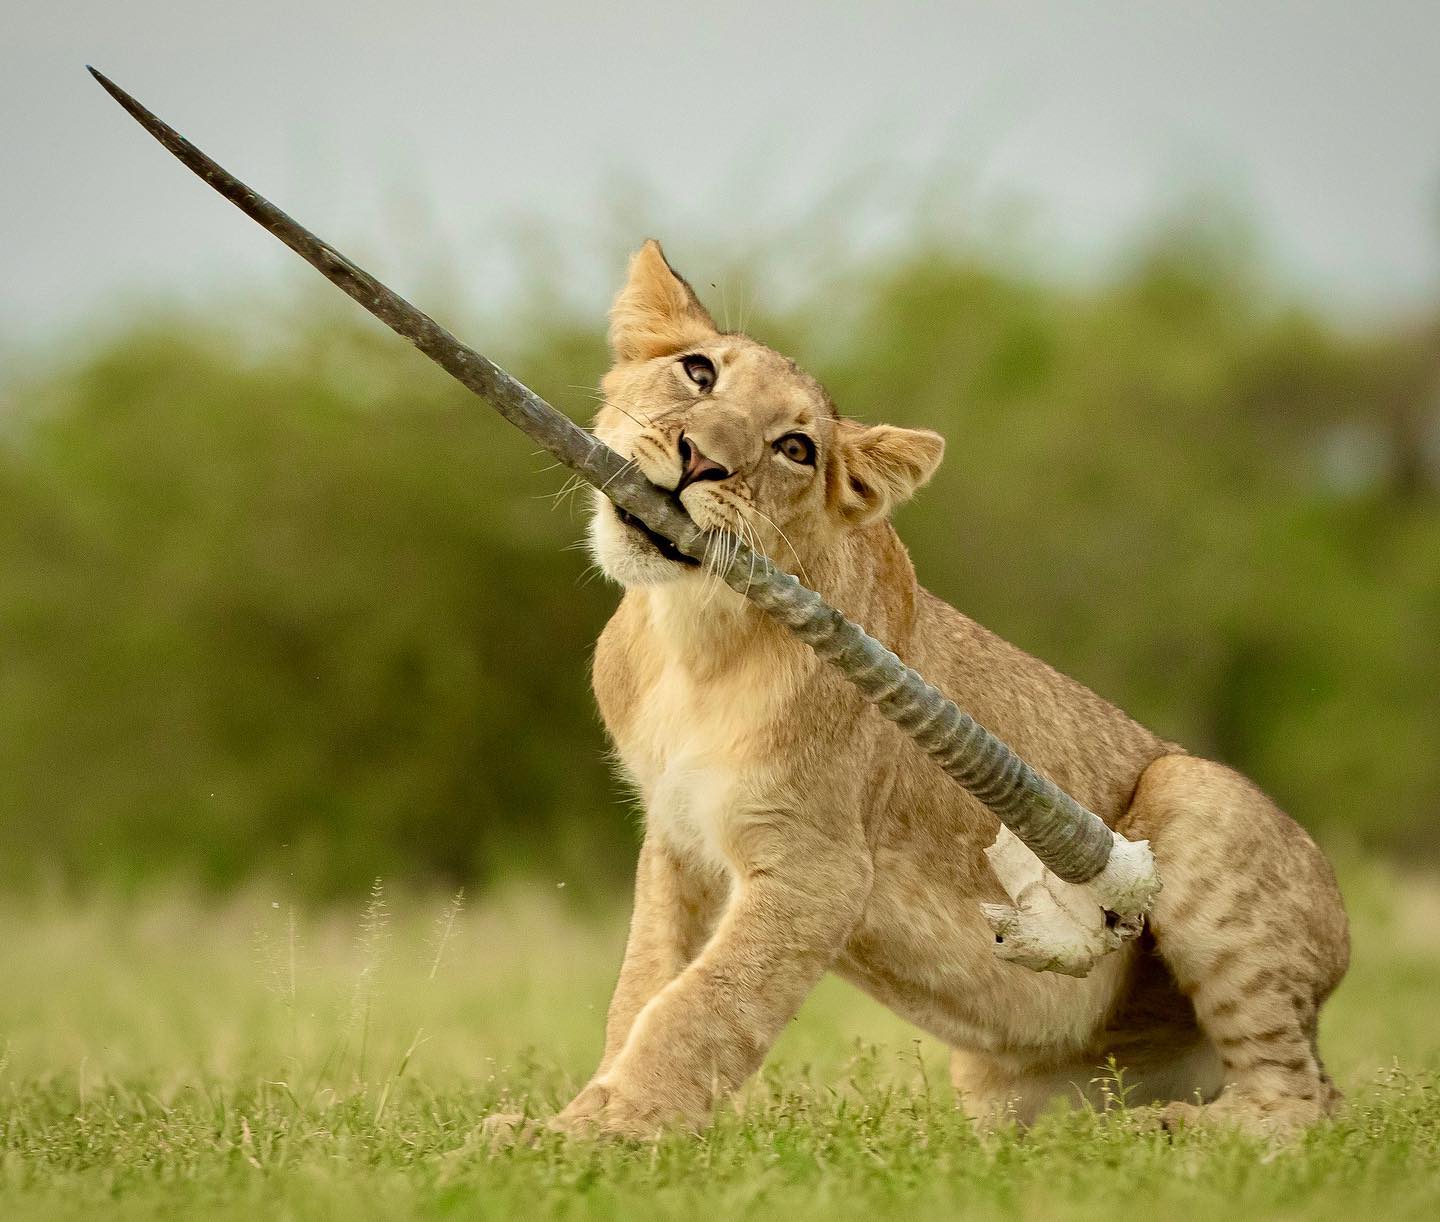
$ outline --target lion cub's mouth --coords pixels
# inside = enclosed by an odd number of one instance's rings
[[[668,539],[651,530],[638,518],[614,504],[613,508],[620,522],[643,536],[663,558],[690,567],[699,567],[699,561],[683,553]]]

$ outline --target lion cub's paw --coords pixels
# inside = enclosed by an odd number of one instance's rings
[[[631,1095],[615,1084],[592,1082],[546,1126],[553,1131],[576,1137],[609,1138],[636,1140],[654,1140],[663,1129],[663,1121],[658,1109]]]
[[[492,1152],[523,1145],[534,1145],[542,1128],[535,1120],[520,1113],[496,1113],[485,1117],[482,1121],[478,1133],[478,1142]]]
[[[1308,1128],[1324,1117],[1310,1101],[1279,1098],[1258,1101],[1241,1092],[1227,1091],[1212,1103],[1173,1102],[1150,1108],[1150,1127],[1174,1134],[1184,1131],[1236,1131],[1278,1146],[1288,1144],[1301,1137]]]
[[[1204,1105],[1192,1102],[1175,1101],[1143,1108],[1128,1114],[1141,1131],[1158,1131],[1174,1134],[1190,1129],[1205,1127]]]

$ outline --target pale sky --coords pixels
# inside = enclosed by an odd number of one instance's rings
[[[82,66],[91,61],[232,170],[403,290],[421,262],[442,260],[477,310],[503,311],[517,269],[509,256],[533,222],[616,270],[628,246],[653,232],[699,282],[708,269],[686,264],[687,245],[743,253],[861,176],[866,214],[854,220],[857,251],[908,215],[883,189],[887,166],[921,182],[943,169],[967,183],[959,210],[995,218],[1022,201],[1034,260],[1069,275],[1102,264],[1121,238],[1165,205],[1217,186],[1254,220],[1288,283],[1342,314],[1389,313],[1440,297],[1440,2],[1392,0],[1083,3],[1078,0],[860,4],[735,0],[704,4],[288,0],[0,0],[0,342],[46,338],[79,321],[102,319],[136,294],[205,296],[228,284],[303,277],[293,257],[172,162],[89,79]],[[609,284],[580,283],[581,306],[603,309]]]

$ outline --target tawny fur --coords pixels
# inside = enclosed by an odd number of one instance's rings
[[[934,472],[943,444],[935,434],[841,420],[820,387],[785,358],[743,335],[722,333],[652,242],[638,253],[611,317],[616,365],[606,377],[596,432],[658,484],[674,489],[697,452],[730,474],[685,485],[680,497],[697,522],[743,534],[881,640],[1112,827],[1151,841],[1165,885],[1143,940],[1108,957],[1085,980],[1034,972],[996,960],[978,903],[1005,898],[984,857],[998,823],[804,647],[709,575],[666,559],[597,496],[590,535],[599,564],[627,590],[594,656],[594,690],[622,769],[643,800],[646,822],[629,939],[596,1076],[552,1123],[564,1129],[643,1135],[668,1122],[704,1123],[717,1099],[747,1079],[820,977],[832,969],[953,1048],[953,1078],[965,1108],[977,1118],[1029,1120],[1054,1099],[1098,1099],[1096,1082],[1113,1056],[1132,1102],[1170,1102],[1166,1116],[1288,1130],[1324,1117],[1338,1098],[1315,1049],[1317,1011],[1348,963],[1347,924],[1332,872],[1309,837],[1243,777],[1160,739],[1084,687],[993,635],[923,589],[886,515]],[[691,377],[683,358],[703,355],[717,372],[713,387]],[[813,465],[791,441],[797,432],[814,443]]]

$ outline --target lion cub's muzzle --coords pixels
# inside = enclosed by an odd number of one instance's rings
[[[726,455],[733,449],[724,437],[703,440],[692,431],[658,428],[643,430],[632,441],[633,460],[642,473],[657,486],[673,492],[700,527],[715,530],[732,530],[730,519],[738,512],[733,503],[748,497],[748,490],[737,486],[737,473],[729,459],[711,456]],[[613,509],[619,522],[642,537],[660,557],[686,567],[701,567],[698,561],[681,553],[671,542],[647,528],[638,518],[618,508]]]

